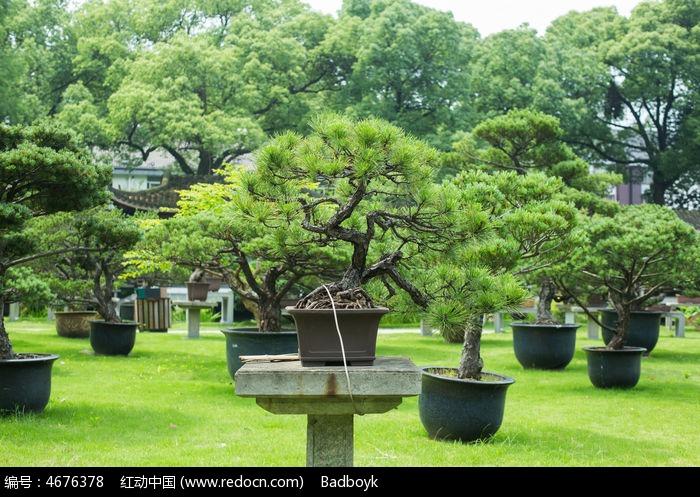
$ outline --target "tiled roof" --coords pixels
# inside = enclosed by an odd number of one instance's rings
[[[178,176],[169,178],[167,182],[155,188],[139,191],[131,192],[110,188],[112,195],[113,203],[118,207],[128,213],[132,214],[137,211],[141,211],[158,212],[159,216],[164,217],[169,217],[173,215],[175,211],[179,197],[178,191],[188,189],[194,184],[201,183],[215,183],[222,180],[219,176],[212,175],[210,176]]]

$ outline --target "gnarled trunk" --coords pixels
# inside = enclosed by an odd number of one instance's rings
[[[618,315],[617,324],[615,334],[607,346],[608,349],[619,350],[623,348],[625,344],[627,336],[631,312],[630,305],[616,298],[610,298]]]
[[[480,355],[480,346],[483,324],[483,317],[480,315],[474,315],[469,318],[464,331],[464,340],[458,373],[458,378],[463,379],[480,379],[482,368],[483,370],[483,361]]]
[[[4,298],[0,297],[0,359],[10,359],[14,356],[14,352],[8,335],[5,328],[4,317]]]
[[[279,301],[275,299],[268,300],[262,299],[258,305],[259,309],[258,318],[258,324],[260,332],[277,332],[281,330],[281,311]]]
[[[540,286],[536,320],[537,324],[557,324],[551,312],[551,306],[556,294],[556,286],[551,278],[546,277],[542,281]]]

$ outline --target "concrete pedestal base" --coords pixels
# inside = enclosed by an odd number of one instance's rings
[[[350,382],[352,393],[351,399],[343,367],[302,367],[299,361],[259,363],[246,363],[236,374],[236,393],[243,397],[255,397],[258,405],[274,414],[294,414],[307,415],[307,467],[345,467],[353,465],[354,415],[384,413],[398,406],[404,397],[419,395],[420,391],[421,372],[408,359],[393,357],[378,357],[373,366],[361,366],[349,367]]]
[[[307,415],[307,467],[353,467],[354,437],[354,417],[351,413],[342,415]]]
[[[201,310],[203,309],[215,307],[216,303],[209,303],[201,301],[184,301],[182,302],[175,302],[174,304],[185,309],[188,328],[188,338],[195,339],[200,338]]]

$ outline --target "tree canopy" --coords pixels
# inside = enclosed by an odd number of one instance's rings
[[[53,249],[41,252],[35,240],[24,228],[31,219],[57,212],[82,210],[104,202],[107,198],[106,186],[110,177],[110,169],[95,165],[88,153],[76,144],[71,134],[52,126],[45,125],[25,127],[0,124],[0,303],[20,297],[28,282],[27,267],[20,276],[17,268],[41,257],[61,252],[65,249]],[[0,357],[6,358],[12,355],[12,349],[0,315]]]

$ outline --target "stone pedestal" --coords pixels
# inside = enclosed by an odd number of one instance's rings
[[[185,309],[188,327],[188,338],[192,338],[195,339],[200,337],[200,314],[202,309],[211,308],[217,304],[200,301],[181,301],[179,302],[175,302],[174,304]]]
[[[255,397],[259,406],[273,414],[290,414],[307,415],[307,467],[344,467],[353,465],[353,445],[354,416],[387,412],[400,404],[403,397],[415,396],[420,393],[421,372],[408,359],[397,357],[378,357],[373,366],[349,366],[351,397],[344,368],[335,366],[317,367],[302,367],[299,361],[246,363],[236,374],[236,394],[243,397]]]

